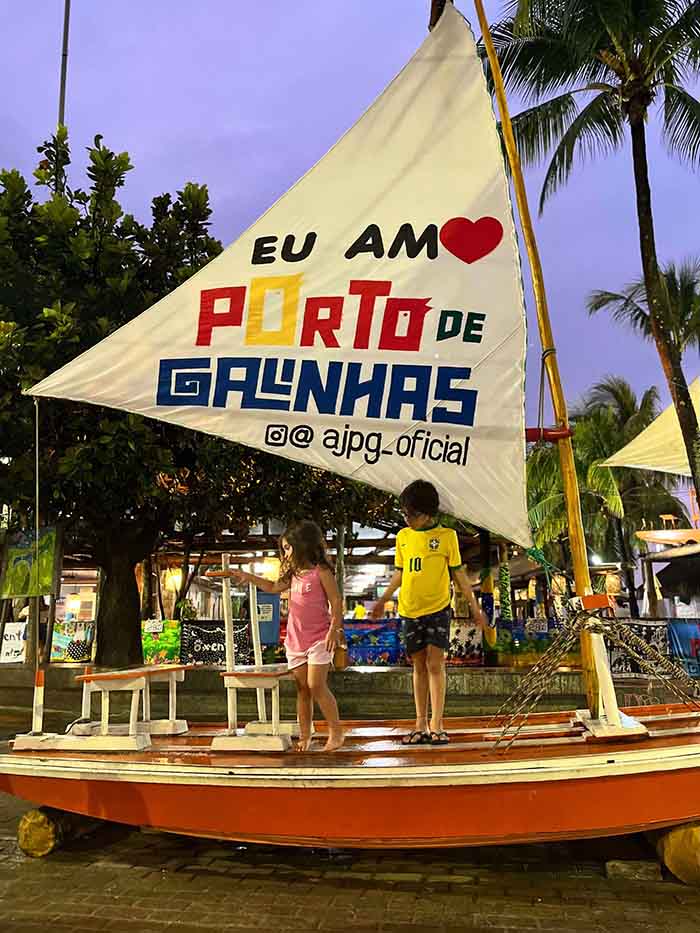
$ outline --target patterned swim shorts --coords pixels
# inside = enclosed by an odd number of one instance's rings
[[[445,651],[449,649],[450,634],[450,615],[449,606],[440,611],[416,618],[402,617],[406,649],[406,653],[410,656],[417,652],[425,649],[430,644]]]

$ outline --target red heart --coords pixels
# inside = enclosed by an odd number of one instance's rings
[[[494,217],[484,216],[475,222],[463,217],[456,217],[445,222],[440,231],[440,241],[447,250],[462,261],[471,264],[491,253],[501,242],[503,235],[503,228],[500,222]]]

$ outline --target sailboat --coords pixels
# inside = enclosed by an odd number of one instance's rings
[[[226,251],[163,300],[34,387],[30,394],[107,406],[210,433],[396,492],[418,476],[429,477],[439,490],[444,510],[526,547],[531,543],[526,510],[524,401],[525,313],[517,240],[499,133],[473,35],[463,16],[449,3],[416,54],[361,118],[313,168]],[[103,712],[100,730],[71,728],[63,737],[43,733],[41,676],[35,692],[34,729],[0,750],[0,790],[71,813],[187,834],[265,843],[363,847],[452,846],[592,837],[686,824],[700,818],[700,707],[682,703],[619,711],[601,634],[584,629],[581,642],[589,710],[534,714],[509,726],[507,716],[446,719],[449,746],[402,746],[409,722],[346,722],[347,743],[333,754],[288,752],[276,716],[256,749],[236,722],[235,689],[264,690],[285,675],[280,669],[237,669],[231,653],[227,658],[228,722],[187,728],[172,714],[170,729],[138,731],[136,717],[146,675],[138,670],[113,674],[132,680],[132,723],[118,735]],[[533,271],[545,365],[551,385],[568,500],[577,592],[591,593],[570,440],[531,226],[497,63],[481,3],[475,3],[491,64],[523,231]]]

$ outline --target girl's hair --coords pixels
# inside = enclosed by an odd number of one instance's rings
[[[279,547],[281,559],[280,579],[290,578],[309,566],[317,566],[332,570],[332,566],[327,553],[325,537],[318,525],[311,521],[302,521],[292,525],[280,536]],[[293,548],[288,558],[281,547],[284,540]]]

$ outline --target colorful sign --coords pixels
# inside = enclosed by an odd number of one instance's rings
[[[91,661],[95,630],[95,622],[56,621],[54,623],[53,629],[50,660],[55,663],[60,662],[87,662]]]
[[[416,478],[427,477],[438,487],[444,509],[520,544],[530,545],[525,496],[524,381],[525,320],[519,256],[500,142],[480,59],[469,26],[451,4],[438,24],[400,74],[328,154],[222,254],[159,303],[35,387],[31,393],[106,405],[213,434],[396,492]]]
[[[159,664],[178,663],[180,659],[181,635],[181,622],[177,620],[150,620],[142,622],[142,641],[143,659],[145,664]]]
[[[34,532],[20,532],[9,535],[5,538],[0,566],[0,599],[46,595],[58,592],[60,568],[60,536],[56,527],[40,528],[37,544]]]
[[[27,626],[27,621],[20,621],[18,622],[6,622],[2,628],[2,644],[0,647],[0,663],[20,663],[25,661],[26,652]]]

